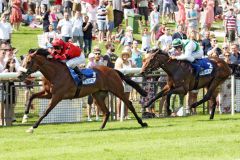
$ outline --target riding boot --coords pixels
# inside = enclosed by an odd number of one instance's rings
[[[81,83],[84,79],[83,75],[80,71],[78,67],[77,67],[73,68],[73,69],[78,76],[81,81]]]

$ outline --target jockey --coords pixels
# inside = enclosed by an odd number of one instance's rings
[[[85,64],[85,58],[84,54],[81,53],[81,49],[77,46],[76,46],[70,42],[65,42],[61,39],[54,39],[52,43],[53,48],[51,52],[49,53],[54,57],[52,58],[57,59],[66,62],[66,65],[71,68],[81,77],[82,74],[81,73],[79,70],[78,66],[81,64]]]
[[[191,30],[189,33],[189,39],[185,40],[182,40],[182,44],[184,52],[184,54],[182,54],[179,56],[171,56],[171,59],[183,60],[187,60],[187,61],[191,62],[194,67],[195,65],[196,69],[196,74],[200,73],[201,67],[195,63],[192,63],[193,62],[197,59],[201,59],[204,56],[203,51],[199,44],[198,43],[195,39],[196,39],[196,34],[197,34],[195,30]]]
[[[169,55],[172,56],[180,56],[182,53],[183,47],[182,40],[178,38],[177,38],[173,40],[172,43],[172,48],[173,49],[169,50]]]

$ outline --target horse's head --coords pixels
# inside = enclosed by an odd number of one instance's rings
[[[159,64],[162,62],[159,62],[159,57],[160,59],[161,55],[167,56],[167,53],[164,53],[162,50],[158,49],[155,49],[148,51],[147,55],[143,64],[141,72],[142,75],[149,73],[160,68],[161,65]]]
[[[39,70],[39,68],[40,64],[36,63],[37,52],[38,54],[39,50],[35,49],[30,49],[29,52],[29,54],[24,58],[21,66],[19,70],[20,72],[18,76],[19,79],[23,81],[26,78],[31,74]]]

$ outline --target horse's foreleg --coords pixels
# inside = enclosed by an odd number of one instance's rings
[[[164,96],[169,92],[170,88],[169,89],[168,85],[166,85],[161,92],[157,93],[157,95],[152,99],[148,102],[146,106],[143,106],[143,108],[147,108],[153,104],[156,100]]]
[[[104,128],[109,118],[110,114],[110,113],[107,107],[106,106],[105,101],[104,101],[106,97],[108,94],[107,92],[101,91],[102,92],[97,92],[93,94],[92,95],[95,101],[95,102],[99,108],[100,108],[103,113],[104,117],[103,122],[101,128],[102,129]]]
[[[173,94],[167,94],[166,99],[166,105],[167,115],[170,116],[172,112],[170,108],[170,103],[171,95]]]
[[[44,91],[41,91],[37,93],[32,94],[26,104],[25,112],[22,120],[22,123],[26,123],[27,121],[29,112],[33,99],[38,98],[51,98],[51,94],[49,94],[43,90]]]
[[[25,132],[33,133],[34,129],[36,129],[39,125],[43,119],[44,118],[45,118],[52,109],[62,100],[62,98],[55,96],[53,96],[49,103],[47,108],[43,114],[35,124]]]

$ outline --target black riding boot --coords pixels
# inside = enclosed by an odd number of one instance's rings
[[[83,76],[78,67],[76,67],[73,69],[78,76],[81,81],[83,81]]]

